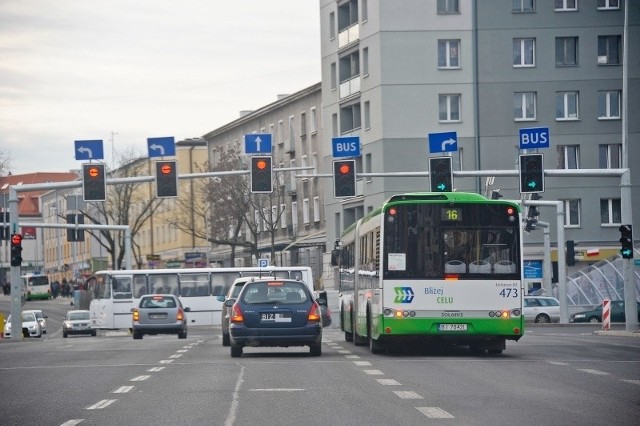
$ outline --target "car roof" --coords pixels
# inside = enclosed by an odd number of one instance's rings
[[[269,276],[264,277],[250,276],[246,276],[244,277],[240,277],[235,279],[233,283],[234,287],[236,285],[244,284],[248,282],[255,281],[262,281],[267,280],[271,281],[276,279],[275,277]]]

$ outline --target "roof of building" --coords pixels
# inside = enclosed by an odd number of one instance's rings
[[[24,174],[0,176],[0,192],[3,196],[0,202],[0,207],[7,211],[9,208],[8,201],[9,187],[16,185],[74,181],[79,178],[78,174],[74,172],[37,172]],[[18,192],[18,215],[22,217],[36,217],[41,216],[39,201],[39,197],[48,190],[40,190],[36,191]]]

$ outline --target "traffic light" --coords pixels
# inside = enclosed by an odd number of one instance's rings
[[[79,242],[85,240],[84,233],[84,229],[67,228],[67,242]],[[66,215],[66,224],[84,224],[84,214],[75,214],[71,213]]]
[[[11,234],[11,267],[17,266],[21,266],[22,260],[23,260],[21,255],[22,251],[22,234]]]
[[[356,161],[352,159],[350,160],[334,160],[333,165],[334,194],[334,198],[341,198],[354,197],[356,194]]]
[[[273,179],[272,158],[271,156],[252,156],[251,161],[250,177],[251,183],[251,193],[270,193],[273,191],[272,184]]]
[[[519,156],[520,192],[523,193],[539,193],[544,192],[544,177],[543,154],[524,154]]]
[[[176,160],[172,160],[168,161],[156,161],[156,198],[164,198],[177,197],[178,182],[177,177],[177,164]]]
[[[429,168],[431,188],[432,192],[452,192],[452,157],[435,157],[433,158],[429,158]]]
[[[621,248],[620,253],[623,259],[633,259],[634,255],[634,251],[632,229],[632,225],[620,225],[619,229],[621,233],[620,244],[621,242]]]
[[[83,197],[84,201],[106,201],[106,187],[105,164],[93,164],[89,163],[82,165],[83,171]]]
[[[567,266],[574,266],[576,262],[575,259],[575,247],[577,244],[572,240],[567,240],[566,243],[566,260]]]

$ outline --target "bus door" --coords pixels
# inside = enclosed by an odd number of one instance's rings
[[[133,277],[130,275],[119,275],[115,276],[110,276],[111,280],[110,284],[112,292],[111,292],[113,300],[113,328],[117,329],[126,328],[131,328],[132,320],[132,315],[131,310],[134,306],[132,289],[133,289],[132,283]]]

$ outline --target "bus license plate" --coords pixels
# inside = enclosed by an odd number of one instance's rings
[[[438,326],[438,330],[441,331],[467,332],[467,324],[439,324]]]

